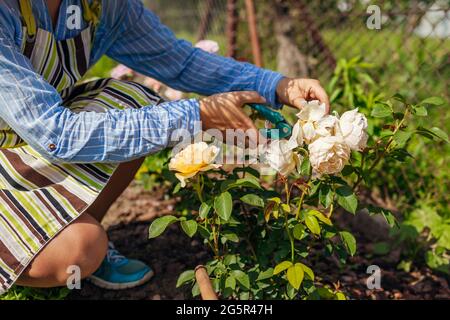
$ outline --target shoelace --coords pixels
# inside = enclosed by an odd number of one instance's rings
[[[114,263],[119,263],[127,259],[126,258],[126,257],[119,253],[119,252],[110,241],[108,245],[107,255],[106,257],[109,262]]]

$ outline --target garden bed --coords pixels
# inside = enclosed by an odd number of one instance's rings
[[[191,297],[188,288],[176,289],[176,282],[180,273],[208,261],[209,253],[199,239],[189,239],[181,230],[178,225],[172,225],[162,236],[148,241],[148,228],[153,218],[166,214],[172,214],[176,200],[168,198],[164,189],[158,189],[151,192],[143,190],[140,186],[134,184],[128,188],[115,204],[104,220],[104,225],[107,229],[110,238],[121,252],[131,258],[139,259],[149,264],[154,268],[156,275],[149,283],[138,288],[121,291],[113,291],[100,289],[86,281],[83,282],[82,289],[71,293],[68,299],[140,299],[144,300],[187,299]],[[332,281],[339,280],[340,287],[351,299],[450,299],[449,280],[434,273],[427,267],[415,268],[409,272],[397,270],[399,251],[394,251],[379,257],[372,255],[373,241],[369,240],[366,234],[356,231],[354,233],[358,241],[358,250],[356,255],[347,266],[339,267],[336,262],[329,257],[317,262],[317,257],[323,257],[320,252],[320,248],[311,256],[316,257],[314,269],[318,275],[322,275],[322,279],[317,279],[326,284],[333,285]],[[380,266],[382,273],[381,285],[383,289],[375,290],[368,290],[366,286],[366,280],[369,275],[366,272],[367,266],[374,264]],[[342,224],[348,223],[337,214],[336,218]]]

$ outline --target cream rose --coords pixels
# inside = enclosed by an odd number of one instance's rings
[[[300,164],[302,159],[301,156],[294,152],[292,146],[289,141],[285,140],[272,140],[268,146],[264,155],[265,163],[285,177],[294,171]]]
[[[368,123],[366,118],[363,114],[358,112],[358,108],[353,110],[343,113],[339,120],[339,132],[342,136],[342,138],[345,142],[351,149],[356,151],[360,151],[364,150],[367,145],[368,137],[367,131]]]
[[[328,136],[319,138],[309,145],[309,152],[310,160],[313,170],[314,175],[319,176],[326,174],[339,174],[347,163],[350,157],[350,148],[340,137],[332,136]]]
[[[180,180],[182,188],[186,186],[186,180],[193,177],[200,172],[206,171],[220,167],[222,165],[214,164],[214,161],[221,150],[216,146],[210,146],[204,142],[198,142],[200,143],[195,143],[188,146],[171,158],[169,165],[169,169],[175,172],[176,177]]]
[[[309,144],[316,140],[317,138],[334,134],[334,130],[335,124],[338,120],[333,116],[327,115],[326,110],[326,105],[316,100],[308,102],[304,101],[302,110],[297,114],[298,120],[296,125],[300,126],[302,133],[302,137],[305,143]]]

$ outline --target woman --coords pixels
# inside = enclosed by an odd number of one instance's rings
[[[139,0],[3,0],[0,6],[0,293],[9,289],[13,283],[34,287],[51,287],[65,285],[69,275],[68,266],[79,266],[83,278],[88,277],[100,286],[113,289],[129,288],[144,283],[153,275],[152,269],[141,262],[123,257],[109,243],[100,222],[110,206],[132,180],[144,157],[168,146],[171,133],[180,128],[195,133],[194,122],[202,120],[202,129],[255,129],[254,125],[240,108],[247,103],[267,102],[278,109],[283,103],[298,108],[302,99],[318,99],[328,104],[327,94],[316,80],[288,79],[277,73],[204,52],[175,37]],[[95,62],[105,55],[143,74],[159,80],[176,89],[213,96],[199,100],[195,99],[166,102],[153,92],[135,83],[108,79],[77,85],[78,81]],[[75,21],[77,8],[81,9],[81,21]]]

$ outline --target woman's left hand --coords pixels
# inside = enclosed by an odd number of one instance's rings
[[[306,101],[313,100],[318,100],[326,105],[328,114],[330,109],[330,105],[329,98],[326,92],[318,80],[312,79],[301,79],[283,78],[279,83],[277,90],[277,94],[280,102],[287,105],[300,109],[302,108],[302,103],[305,99]]]

